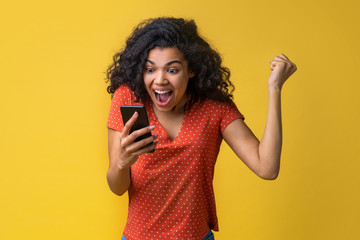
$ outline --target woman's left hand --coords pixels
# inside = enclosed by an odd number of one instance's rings
[[[270,62],[271,74],[268,81],[269,87],[273,87],[279,90],[281,90],[282,87],[285,82],[297,69],[296,65],[292,62],[283,54],[279,55],[281,56],[275,56],[273,60]]]

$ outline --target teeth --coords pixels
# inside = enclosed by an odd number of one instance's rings
[[[155,93],[160,94],[164,94],[170,92],[170,90],[155,90],[154,89]]]

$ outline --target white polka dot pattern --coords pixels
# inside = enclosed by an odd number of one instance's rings
[[[157,126],[152,134],[158,134],[158,142],[155,153],[143,154],[131,168],[131,185],[129,189],[129,209],[127,222],[124,232],[125,237],[132,240],[149,239],[202,239],[210,229],[217,231],[218,227],[213,187],[214,167],[222,139],[221,132],[234,120],[243,117],[236,107],[234,103],[224,103],[208,100],[196,103],[186,110],[181,129],[177,137],[173,141],[158,121],[152,107],[151,103],[144,104],[148,112],[150,124]],[[142,105],[142,102],[134,103],[135,96],[127,86],[122,86],[115,92],[112,102],[107,127],[120,131],[123,127],[120,111],[120,105]]]

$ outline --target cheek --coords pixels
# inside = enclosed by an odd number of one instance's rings
[[[187,88],[188,83],[188,79],[186,78],[182,78],[178,83],[178,88],[182,90],[183,91],[185,91]]]

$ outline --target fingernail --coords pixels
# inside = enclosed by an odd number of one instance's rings
[[[154,130],[155,128],[155,126],[150,126],[150,130]]]
[[[137,116],[138,114],[138,112],[136,110],[133,115],[133,116]]]
[[[155,134],[153,135],[155,139],[158,137],[158,134]]]

